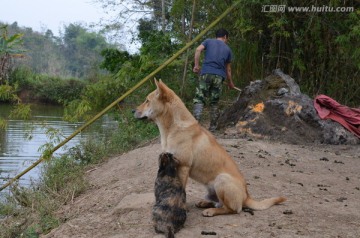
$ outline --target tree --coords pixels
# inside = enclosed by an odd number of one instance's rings
[[[121,51],[115,48],[107,48],[103,50],[102,49],[101,55],[102,55],[104,59],[100,65],[100,68],[105,69],[112,73],[117,73],[125,62],[133,59],[133,57],[126,51]]]
[[[9,73],[11,69],[13,61],[12,62],[13,58],[16,58],[23,57],[23,52],[25,51],[21,48],[22,40],[22,34],[15,34],[9,37],[7,31],[7,25],[0,27],[1,32],[2,30],[2,34],[0,37],[0,85],[5,84],[8,80]]]
[[[343,1],[337,0],[329,1],[328,7],[334,10],[338,8],[351,10],[347,12],[336,12],[290,11],[288,7],[299,6],[296,1],[286,1],[280,5],[270,0],[245,0],[215,27],[225,27],[230,33],[230,46],[233,50],[234,59],[232,64],[234,83],[241,87],[248,85],[250,81],[263,78],[276,68],[280,68],[286,73],[295,78],[303,91],[311,96],[321,93],[337,99],[342,103],[356,106],[360,105],[360,77],[360,36],[360,14],[358,1]],[[140,56],[143,65],[149,68],[155,63],[167,56],[166,52],[169,46],[174,50],[173,45],[182,45],[189,41],[190,35],[199,33],[232,4],[234,1],[206,0],[201,1],[187,0],[138,0],[134,1],[124,0],[99,0],[108,8],[114,9],[122,17],[114,19],[121,25],[126,25],[133,15],[140,19],[137,33],[141,43]],[[319,1],[312,0],[300,5],[304,7],[320,6]],[[192,61],[189,60],[182,75],[191,74],[191,67]],[[205,37],[213,37],[216,29],[212,29]],[[173,68],[177,73],[183,64],[179,64]],[[266,7],[286,7],[270,11]],[[186,61],[186,57],[180,60]]]
[[[0,30],[2,30],[2,34],[0,38],[0,101],[16,102],[17,104],[8,117],[14,118],[18,118],[27,119],[30,117],[30,106],[22,104],[20,99],[16,93],[17,85],[13,86],[9,85],[8,77],[11,70],[13,58],[23,57],[21,53],[25,51],[21,48],[22,40],[22,34],[15,34],[9,37],[7,31],[7,25],[0,27]],[[6,120],[0,117],[0,130],[5,129],[6,125]]]
[[[63,52],[68,64],[65,66],[72,76],[76,77],[80,77],[89,76],[92,71],[97,71],[99,65],[101,60],[101,56],[100,54],[102,50],[109,46],[106,41],[105,37],[98,33],[94,32],[89,32],[86,28],[79,24],[69,24],[65,29],[63,40],[64,48]]]
[[[34,31],[30,28],[18,27],[16,22],[8,26],[9,35],[21,34],[23,41],[23,47],[26,51],[25,57],[20,61],[14,59],[14,67],[23,67],[30,68],[35,74],[43,74],[53,76],[67,77],[94,78],[93,76],[100,74],[99,65],[102,59],[100,53],[104,48],[116,47],[112,44],[108,43],[106,38],[103,32],[92,31],[91,29],[76,23],[65,26],[63,31],[59,36],[55,36],[50,29],[42,33]]]
[[[317,12],[309,11],[289,12],[287,7],[291,7],[292,1],[285,5],[285,12],[262,12],[263,5],[275,5],[270,1],[264,1],[252,0],[243,2],[241,6],[233,12],[231,17],[225,19],[224,24],[229,26],[231,44],[236,60],[233,65],[234,73],[234,78],[239,80],[242,85],[247,85],[252,79],[263,78],[275,68],[279,68],[296,79],[302,90],[309,95],[325,94],[338,100],[345,104],[358,106],[360,102],[359,89],[360,80],[358,76],[360,72],[359,62],[360,36],[359,26],[360,20],[360,13],[357,9],[355,1],[330,1],[328,6],[334,9],[338,7],[352,9],[348,12]],[[319,6],[318,1],[307,1],[306,6]]]

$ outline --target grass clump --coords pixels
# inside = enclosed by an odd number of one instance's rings
[[[41,234],[47,233],[52,229],[56,227],[61,223],[61,219],[56,216],[56,212],[61,206],[70,202],[77,196],[86,189],[87,184],[83,176],[85,166],[74,159],[72,156],[65,155],[60,158],[54,158],[50,161],[44,164],[41,178],[39,183],[33,185],[29,188],[20,187],[14,184],[10,189],[11,193],[4,202],[0,203],[0,215],[4,220],[0,225],[0,237],[6,238],[9,237],[37,237]]]

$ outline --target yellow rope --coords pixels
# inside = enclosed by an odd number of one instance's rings
[[[221,20],[235,8],[235,6],[241,1],[237,1],[231,6],[215,20],[197,36],[193,40],[187,44],[175,54],[142,80],[129,90],[123,95],[104,109],[83,125],[68,137],[52,149],[49,153],[51,155],[56,151],[81,132],[106,113],[113,107],[132,93],[143,84],[148,80],[156,75],[160,71],[173,61],[192,45],[199,40],[212,28]],[[33,164],[10,180],[0,188],[0,191],[4,190],[7,187],[27,173],[38,165],[46,159],[43,155],[42,157],[35,162]]]

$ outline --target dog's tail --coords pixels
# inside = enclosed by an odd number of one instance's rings
[[[244,205],[244,206],[250,208],[254,210],[264,210],[269,208],[274,205],[279,204],[286,201],[286,198],[282,197],[275,197],[258,201],[253,200],[251,197],[249,197],[245,200]]]

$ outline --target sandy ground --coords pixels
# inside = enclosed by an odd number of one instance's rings
[[[212,217],[203,217],[200,210],[193,205],[206,194],[203,186],[190,180],[187,189],[188,216],[184,228],[176,234],[176,238],[209,237],[316,237],[360,237],[360,146],[338,145],[292,145],[272,141],[236,139],[219,139],[219,141],[233,157],[247,180],[249,191],[253,198],[260,199],[275,196],[286,196],[288,201],[264,211],[256,211],[253,215],[244,212],[240,214]],[[150,145],[110,159],[87,173],[90,187],[85,193],[74,199],[73,203],[65,206],[57,214],[66,221],[62,225],[44,237],[87,237],[105,238],[164,237],[155,233],[151,221],[151,211],[154,200],[153,188],[157,170],[157,158],[161,151],[159,141]],[[213,235],[202,235],[202,232],[212,232]]]

